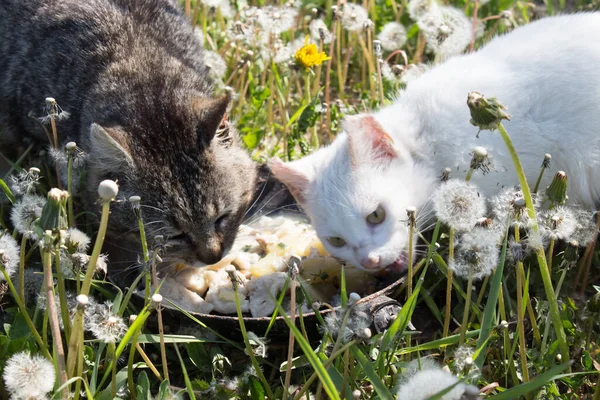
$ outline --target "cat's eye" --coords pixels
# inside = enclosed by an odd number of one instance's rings
[[[229,218],[230,214],[231,213],[225,213],[218,217],[215,221],[215,227],[220,228],[222,228],[227,222]]]
[[[346,243],[346,242],[343,238],[339,237],[327,237],[327,240],[332,246],[337,247],[341,247],[345,245]]]
[[[375,224],[374,225],[382,223],[385,219],[386,215],[385,211],[381,205],[379,206],[378,206],[376,210],[371,213],[366,217],[366,221],[371,224]]]

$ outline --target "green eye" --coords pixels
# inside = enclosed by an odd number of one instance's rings
[[[339,237],[328,237],[327,240],[332,246],[337,247],[341,247],[345,245],[346,243],[346,242],[343,238]]]
[[[367,216],[366,219],[370,224],[378,224],[382,223],[385,219],[386,215],[385,211],[381,205],[377,207],[377,209]]]

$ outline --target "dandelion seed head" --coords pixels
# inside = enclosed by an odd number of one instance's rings
[[[465,15],[463,11],[457,8],[448,6],[438,8],[434,11],[421,16],[417,22],[424,34],[428,44],[436,54],[443,60],[459,54],[469,45],[472,35],[472,26],[471,22]]]
[[[510,219],[510,225],[516,225],[521,228],[529,228],[530,219],[527,212],[517,212],[514,206],[515,201],[520,201],[523,197],[523,193],[519,187],[508,187],[503,190],[497,195],[490,199],[492,211],[499,225],[506,227],[507,219]],[[539,196],[533,196],[534,209],[539,210],[540,205]]]
[[[128,330],[123,318],[112,312],[110,305],[106,303],[103,307],[95,307],[94,313],[90,314],[89,329],[94,335],[97,338],[106,343],[114,343],[121,339],[124,333]]]
[[[465,231],[474,227],[480,217],[484,215],[486,211],[486,206],[485,199],[480,195],[477,187],[471,183],[456,179],[450,179],[444,184],[440,185],[433,195],[433,207],[439,220],[445,223],[459,231]]]
[[[473,358],[474,353],[474,349],[466,346],[459,346],[454,353],[454,370],[459,376],[463,376],[469,379],[476,378],[480,372],[476,365],[474,365]]]
[[[438,4],[436,0],[409,0],[407,10],[410,17],[415,21],[417,21],[425,15],[433,10],[434,12],[439,8]]]
[[[39,182],[40,176],[40,170],[36,168],[32,168],[28,171],[22,171],[9,177],[9,185],[12,192],[15,196],[22,196],[26,194],[31,193],[36,189]]]
[[[596,240],[596,236],[598,231],[594,214],[588,211],[580,209],[573,210],[577,222],[573,231],[566,240],[569,241],[575,240],[581,247],[585,247],[593,241]]]
[[[15,274],[19,267],[20,255],[19,246],[16,241],[11,235],[5,232],[0,238],[0,261],[4,267],[6,271],[8,276],[11,277]],[[0,282],[5,281],[4,274],[0,273]]]
[[[13,354],[8,360],[4,368],[3,376],[6,388],[11,395],[16,399],[21,399],[44,398],[46,394],[52,391],[56,379],[54,367],[51,361],[39,355],[32,355],[27,351]]]
[[[294,25],[299,11],[292,7],[287,6],[283,7],[267,6],[258,9],[257,16],[257,23],[261,26],[265,33],[278,35],[291,29]]]
[[[99,184],[98,188],[98,192],[99,196],[102,201],[110,201],[114,199],[117,195],[119,190],[118,186],[116,182],[111,180],[104,180]]]
[[[541,212],[538,217],[539,225],[542,236],[546,239],[563,240],[569,237],[575,231],[577,224],[577,220],[574,213],[570,208],[563,206],[558,206],[548,210]]]
[[[211,74],[214,78],[221,81],[224,77],[227,69],[227,65],[224,59],[216,52],[208,50],[205,50],[203,54],[204,54],[204,61],[206,65],[209,69]]]
[[[401,383],[396,394],[398,399],[425,400],[452,386],[454,387],[440,398],[442,400],[463,400],[467,385],[458,381],[460,380],[455,376],[438,368],[428,369],[417,372],[408,379]]]
[[[344,308],[338,309],[328,314],[325,318],[325,325],[324,329],[335,338],[339,337],[342,342],[346,343],[355,338],[361,338],[365,331],[364,330],[369,328],[371,324],[371,318],[368,313],[368,307],[363,303],[361,304],[357,304],[349,308]],[[348,309],[350,313],[347,319],[345,325],[343,325],[344,320],[344,316]]]
[[[349,3],[345,3],[343,6],[341,18],[342,26],[347,30],[353,32],[363,30],[368,20],[368,14],[367,10],[363,7],[357,4]]]
[[[403,25],[397,22],[390,22],[384,25],[377,38],[381,41],[382,48],[387,51],[393,51],[398,50],[402,48],[406,42],[407,38],[407,34],[406,30]]]
[[[330,44],[333,38],[333,34],[329,30],[329,29],[325,23],[322,19],[314,19],[310,22],[309,27],[312,40],[316,42],[322,41],[323,44]]]
[[[66,245],[70,253],[80,252],[81,253],[85,253],[87,250],[91,241],[91,239],[83,232],[76,228],[69,228],[67,232]]]
[[[482,279],[486,276],[490,275],[497,265],[498,259],[498,250],[497,245],[499,238],[497,232],[484,228],[476,227],[462,235],[457,241],[457,245],[455,251],[455,257],[450,267],[457,276],[464,278],[468,278],[470,272],[474,280]]]

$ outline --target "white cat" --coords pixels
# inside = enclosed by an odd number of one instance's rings
[[[557,170],[564,170],[569,177],[569,201],[593,208],[600,203],[600,13],[588,13],[542,19],[496,38],[476,53],[456,57],[432,69],[410,83],[393,104],[373,113],[346,117],[343,121],[343,131],[332,144],[300,160],[285,164],[276,159],[271,160],[270,166],[275,176],[287,185],[309,216],[326,249],[333,255],[365,269],[375,269],[402,263],[408,244],[406,208],[412,206],[423,212],[444,168],[451,167],[453,177],[464,178],[474,146],[486,146],[493,161],[492,171],[486,175],[475,173],[473,180],[487,197],[504,187],[518,184],[512,161],[498,132],[482,131],[476,139],[478,129],[470,124],[470,116],[466,101],[468,92],[477,91],[488,97],[497,97],[513,117],[503,123],[512,138],[530,182],[536,180],[545,152],[552,155],[551,169],[545,173],[541,188],[545,188]]]

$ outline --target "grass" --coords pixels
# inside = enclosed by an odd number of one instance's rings
[[[0,293],[3,327],[0,333],[0,374],[18,374],[8,360],[21,351],[39,354],[53,364],[58,376],[49,395],[55,398],[117,398],[148,399],[193,398],[238,399],[393,399],[399,385],[409,385],[421,368],[426,375],[432,360],[446,368],[451,383],[426,396],[420,393],[437,382],[430,382],[413,391],[415,398],[453,398],[459,389],[491,399],[542,398],[600,400],[600,328],[600,288],[588,265],[599,265],[595,241],[583,252],[575,244],[553,239],[550,249],[535,247],[534,253],[519,257],[520,219],[526,212],[533,235],[542,223],[538,216],[558,205],[553,203],[537,209],[514,148],[508,133],[500,123],[499,132],[513,157],[523,191],[523,209],[504,220],[505,229],[496,267],[484,281],[453,274],[454,260],[461,256],[461,244],[454,229],[438,222],[433,232],[418,232],[427,254],[424,261],[411,252],[409,280],[394,294],[404,305],[385,331],[375,332],[364,317],[366,308],[345,290],[345,277],[341,274],[341,306],[326,316],[308,316],[303,310],[288,315],[278,298],[276,311],[285,326],[283,335],[272,319],[267,329],[256,333],[243,321],[239,298],[235,296],[239,326],[236,332],[220,329],[183,310],[165,312],[155,271],[162,247],[146,242],[139,198],[129,198],[139,223],[145,269],[136,281],[152,282],[139,304],[131,288],[119,288],[96,273],[113,198],[109,193],[102,198],[102,216],[91,253],[80,267],[71,266],[71,274],[58,266],[79,250],[65,233],[71,226],[84,226],[86,215],[75,215],[79,199],[74,189],[76,146],[65,146],[68,192],[50,192],[48,205],[28,222],[41,242],[10,227],[8,208],[34,192],[45,196],[57,181],[51,167],[27,171],[27,153],[11,164],[13,172],[0,181],[4,198],[0,218],[4,231],[0,240]],[[223,0],[214,7],[188,0],[182,5],[213,56],[206,59],[221,87],[235,94],[229,118],[234,121],[247,148],[259,163],[275,155],[291,161],[333,141],[344,115],[385,106],[424,63],[438,63],[439,56],[427,48],[428,35],[409,17],[410,3],[381,0],[364,0],[361,4],[374,25],[353,31],[340,1],[304,1],[294,10],[269,11],[267,22],[254,23]],[[452,0],[448,4],[461,10],[479,33],[464,47],[477,49],[493,36],[529,22],[541,5],[511,0],[480,3]],[[406,39],[398,49],[390,50],[388,43],[373,41],[390,21],[404,26]],[[59,286],[45,285],[44,290],[54,293],[44,307],[32,300],[32,287],[36,281],[40,293],[43,276],[60,280]],[[598,3],[578,1],[572,4],[546,0],[547,13],[570,9],[593,9]],[[287,286],[295,289],[292,302],[313,301],[292,272]],[[306,44],[313,20],[324,22],[303,48],[302,65],[294,61],[295,50]],[[50,145],[56,147],[60,126],[50,112]],[[15,389],[0,380],[0,399]],[[249,4],[263,9],[284,4],[260,1]],[[15,177],[21,191],[12,190]],[[293,24],[284,22],[291,11]],[[408,329],[412,319],[418,331]]]

